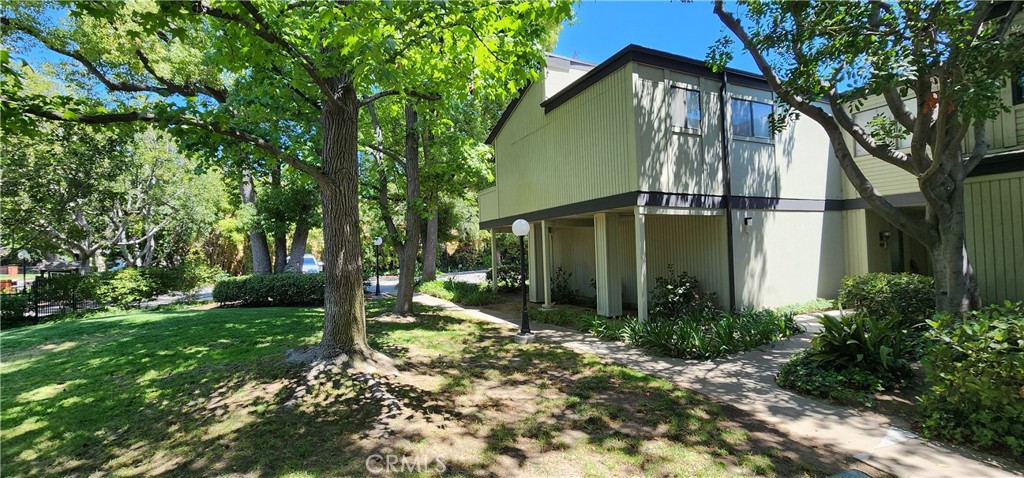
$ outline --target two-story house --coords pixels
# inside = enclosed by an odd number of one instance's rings
[[[714,73],[704,62],[631,44],[599,65],[551,55],[541,77],[507,107],[487,140],[495,149],[496,185],[479,193],[481,227],[501,234],[519,217],[531,223],[529,258],[530,299],[550,305],[552,278],[557,267],[572,273],[571,286],[596,299],[599,314],[620,315],[625,303],[645,318],[654,279],[669,274],[669,268],[696,276],[724,308],[775,306],[835,295],[843,275],[878,270],[903,270],[924,267],[913,244],[885,232],[844,178],[822,129],[810,119],[798,119],[777,135],[768,127],[775,97],[758,74],[732,70]],[[980,176],[972,185],[1010,180],[1000,218],[978,215],[978,231],[990,231],[999,221],[1022,224],[1024,220],[1005,221],[1022,210],[1020,161],[1008,161],[1015,173],[989,160],[986,167],[1000,175]],[[1024,269],[1018,231],[1016,244],[1004,245],[1003,276],[1013,275],[1006,268]],[[996,295],[1024,299],[1024,281],[1017,281]],[[885,238],[886,262],[878,258],[878,237]],[[999,126],[1004,137],[1021,134],[1019,121],[1015,130]],[[901,196],[898,200],[902,206],[918,208],[918,204]],[[887,252],[898,247],[905,251],[898,255]]]

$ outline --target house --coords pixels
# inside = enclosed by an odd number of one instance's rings
[[[551,55],[542,76],[508,106],[487,139],[495,149],[496,185],[479,192],[480,226],[493,232],[508,232],[512,221],[521,218],[531,223],[529,256],[530,300],[551,305],[552,278],[559,267],[571,273],[571,286],[596,300],[599,314],[614,316],[631,306],[644,319],[655,278],[668,275],[670,268],[696,276],[724,308],[769,307],[835,295],[843,276],[877,270],[927,270],[927,254],[871,213],[842,174],[823,130],[810,119],[798,119],[776,135],[767,124],[776,98],[760,75],[731,69],[716,74],[700,61],[631,44],[599,65]],[[993,156],[971,179],[972,194],[999,202],[998,210],[978,201],[969,204],[976,261],[988,267],[989,253],[998,271],[981,283],[986,298],[1024,298],[1024,257],[1020,228],[1024,221],[1023,173],[1020,147],[1024,142],[1024,111],[1020,106],[992,126],[999,134]],[[920,208],[920,201],[912,195],[917,181],[903,172],[867,166],[868,157],[863,159],[867,174],[903,207]]]

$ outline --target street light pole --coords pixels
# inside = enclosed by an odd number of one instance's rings
[[[522,295],[522,306],[521,327],[519,332],[515,337],[516,342],[522,344],[527,344],[533,341],[535,336],[530,329],[527,304],[526,271],[525,236],[529,233],[530,227],[529,223],[523,219],[517,219],[512,225],[512,230],[515,235],[519,237],[520,245],[520,279]]]
[[[30,254],[25,250],[23,249],[18,252],[17,256],[21,259],[21,263],[23,279],[21,283],[22,287],[22,292],[27,294],[27,265]]]
[[[379,236],[375,238],[373,243],[375,247],[375,264],[376,284],[375,297],[381,297],[379,267],[380,247],[383,241]]]

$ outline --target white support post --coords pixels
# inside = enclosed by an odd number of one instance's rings
[[[493,288],[497,291],[498,283],[499,255],[498,251],[496,235],[497,234],[496,230],[492,229],[490,230],[491,236],[490,242],[491,252],[491,259],[492,263],[491,272],[491,283]]]
[[[542,243],[543,269],[543,283],[544,303],[543,308],[548,309],[553,308],[551,296],[552,264],[551,245],[551,241],[548,224],[548,221],[541,221],[541,229],[540,231]]]
[[[542,283],[539,251],[541,243],[540,236],[540,227],[538,223],[532,223],[529,234],[528,257],[529,298],[531,302],[537,303],[543,301],[543,296],[541,293]]]
[[[615,235],[613,231],[617,225],[617,215],[605,213],[596,213],[594,217],[595,241],[596,258],[595,262],[597,311],[599,315],[609,317],[622,315],[622,305],[621,282],[619,278],[619,272],[611,262],[612,260],[610,242]]]
[[[634,211],[634,224],[635,238],[637,301],[638,319],[645,322],[648,318],[648,299],[647,266],[645,217],[637,206]]]

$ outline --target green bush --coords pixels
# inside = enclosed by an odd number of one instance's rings
[[[486,283],[476,284],[450,279],[425,282],[418,286],[419,291],[426,294],[466,306],[478,306],[491,304],[497,301],[497,297],[492,287]]]
[[[531,320],[562,326],[572,327],[607,340],[618,340],[644,349],[652,353],[673,357],[708,360],[743,351],[802,332],[802,328],[796,324],[791,315],[777,313],[770,310],[750,310],[733,314],[716,311],[670,319],[651,321],[641,321],[635,318],[610,319],[591,313],[567,310],[541,311],[532,308],[529,313]]]
[[[0,326],[5,327],[13,326],[27,322],[26,314],[30,306],[30,296],[27,294],[0,294]]]
[[[248,276],[228,278],[218,281],[213,290],[213,300],[223,304],[230,303],[249,307],[272,306],[322,306],[324,302],[325,278],[321,272],[317,274],[281,274]]]
[[[554,302],[566,304],[579,304],[581,295],[578,289],[573,288],[570,283],[572,273],[565,271],[562,267],[558,267],[555,272],[551,280],[551,297]]]
[[[520,280],[520,270],[518,265],[502,265],[498,267],[497,291],[502,292],[510,292],[519,291],[521,287]],[[492,270],[489,269],[486,273],[486,278],[489,282],[492,278]]]
[[[907,273],[870,273],[859,276],[849,276],[843,279],[838,301],[843,308],[851,309],[875,318],[901,317],[906,325],[922,324],[934,313],[935,291],[934,282],[931,277]]]
[[[779,386],[813,396],[845,402],[855,401],[867,404],[873,403],[873,394],[884,390],[886,385],[881,378],[874,374],[857,368],[836,368],[812,357],[807,349],[795,355],[783,365],[776,379]]]
[[[961,320],[944,313],[927,323],[932,327],[925,336],[929,339],[929,348],[923,362],[931,389],[921,398],[922,428],[926,436],[965,443],[999,452],[1006,451],[1017,457],[1024,455],[1024,302],[1006,303],[1002,305],[993,305],[968,314]]]
[[[159,290],[156,284],[148,275],[138,268],[125,268],[116,271],[100,274],[92,274],[88,279],[99,279],[99,283],[95,287],[94,299],[98,302],[104,304],[109,304],[124,308],[139,306],[141,302],[156,296]]]
[[[715,294],[703,292],[698,280],[684,272],[677,275],[671,264],[668,266],[669,276],[655,278],[655,284],[651,298],[651,316],[656,318],[667,319],[693,315],[706,315],[717,310],[715,303]]]
[[[896,383],[911,374],[911,363],[918,340],[916,335],[903,325],[903,319],[897,316],[881,319],[861,313],[841,315],[837,317],[826,315],[821,316],[822,330],[812,338],[809,354],[810,358],[826,364],[833,369],[860,369],[877,375],[890,383]]]

